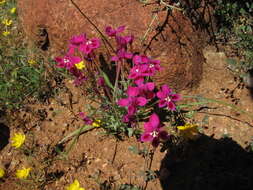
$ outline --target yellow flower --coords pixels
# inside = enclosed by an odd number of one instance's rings
[[[14,7],[10,9],[10,13],[13,14],[16,12],[16,8]]]
[[[31,65],[37,64],[36,63],[36,61],[32,59],[27,61],[29,62],[28,63]]]
[[[13,147],[17,148],[21,147],[25,140],[25,135],[21,133],[15,133],[13,137],[11,138],[12,144]]]
[[[7,0],[0,0],[0,5],[4,4],[6,1]]]
[[[10,19],[4,19],[2,22],[2,24],[7,25],[5,26],[10,26],[11,25],[13,21]]]
[[[66,190],[86,190],[84,188],[80,187],[80,185],[78,181],[79,180],[74,180],[74,182],[67,187],[66,186]]]
[[[95,120],[92,124],[93,127],[100,127],[101,125],[101,120],[97,119],[98,120]]]
[[[1,34],[6,37],[7,36],[10,34],[10,31],[5,31]]]
[[[192,139],[193,140],[197,138],[198,136],[198,132],[197,125],[192,124],[188,123],[183,126],[177,126],[177,128],[179,131],[180,135],[181,135],[186,138],[188,139]]]
[[[0,178],[3,178],[5,174],[5,173],[4,169],[0,168]]]
[[[16,173],[16,177],[20,179],[26,179],[28,176],[30,172],[31,168],[22,168],[24,169],[17,170]]]
[[[85,65],[83,61],[80,62],[76,64],[75,65],[77,69],[81,70],[85,68]]]

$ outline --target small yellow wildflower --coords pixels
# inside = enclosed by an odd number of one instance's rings
[[[101,125],[101,120],[97,119],[98,120],[95,120],[92,124],[93,127],[100,127]]]
[[[2,24],[7,25],[5,26],[10,26],[11,25],[13,21],[10,19],[4,19],[2,22]]]
[[[35,65],[36,63],[36,61],[32,59],[27,61],[29,62],[28,63],[31,65]]]
[[[6,1],[7,0],[0,0],[0,5],[4,4]]]
[[[1,34],[6,37],[7,36],[10,34],[10,31],[5,31]]]
[[[0,178],[3,178],[5,174],[5,173],[4,169],[0,168]]]
[[[80,187],[80,185],[78,181],[79,180],[74,180],[74,182],[67,187],[66,186],[66,190],[86,190],[84,188]]]
[[[24,169],[17,170],[16,173],[16,177],[20,179],[26,179],[28,176],[30,172],[31,168],[22,168]]]
[[[21,147],[24,142],[26,137],[25,136],[24,134],[20,133],[15,133],[13,137],[11,138],[12,144],[13,147],[17,148]]]
[[[14,7],[10,9],[10,13],[13,14],[16,12],[16,7]]]
[[[75,65],[77,69],[81,70],[85,68],[85,65],[83,61],[80,62],[76,64]]]
[[[180,135],[181,135],[186,138],[194,140],[195,139],[198,137],[198,132],[197,125],[192,124],[188,123],[183,126],[178,126],[177,128],[179,131]]]

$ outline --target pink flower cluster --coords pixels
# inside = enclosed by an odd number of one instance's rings
[[[125,26],[120,26],[116,29],[114,29],[110,26],[107,26],[105,30],[106,34],[110,37],[114,37],[116,41],[117,45],[116,55],[111,58],[111,60],[116,62],[125,59],[131,59],[133,55],[133,54],[127,51],[127,45],[129,44],[131,45],[134,39],[134,37],[132,36],[121,36],[120,33],[121,33],[125,30]]]
[[[82,35],[73,36],[70,41],[68,46],[68,50],[66,54],[62,57],[56,57],[55,60],[58,64],[56,66],[60,68],[64,68],[68,70],[75,78],[74,83],[76,85],[81,85],[87,78],[85,77],[83,72],[75,67],[75,64],[77,64],[83,61],[83,59],[87,61],[87,62],[91,62],[94,55],[93,51],[98,48],[100,47],[100,42],[98,38],[88,39],[85,34],[80,34]],[[78,54],[79,55],[81,54],[82,58],[78,57],[80,56],[75,56]]]
[[[134,55],[127,51],[127,44],[132,44],[133,40],[133,36],[127,36],[123,37],[118,34],[123,32],[125,28],[124,26],[121,26],[116,29],[111,28],[113,27],[107,26],[106,31],[107,35],[111,37],[115,37],[117,44],[117,55],[112,57],[112,61],[117,61],[125,59],[131,59],[133,64],[133,65],[127,78],[133,81],[133,85],[128,87],[126,93],[127,97],[118,100],[118,105],[127,108],[127,114],[125,114],[122,121],[131,124],[135,122],[135,116],[138,111],[138,108],[147,105],[149,102],[158,100],[158,107],[161,108],[165,107],[174,112],[176,109],[175,103],[180,100],[180,96],[172,92],[168,85],[161,86],[160,90],[157,90],[155,83],[150,81],[150,77],[154,76],[156,72],[161,70],[160,60],[154,60],[149,57],[145,55]],[[159,144],[160,140],[165,140],[168,136],[167,132],[163,130],[162,125],[157,114],[153,113],[150,117],[148,122],[144,123],[144,132],[141,136],[141,141],[146,142],[152,142],[152,145],[156,147]]]
[[[129,123],[134,122],[135,116],[138,110],[138,108],[144,106],[149,102],[158,98],[158,107],[160,108],[167,107],[170,111],[175,111],[176,108],[175,103],[180,100],[180,96],[172,92],[168,85],[163,85],[159,91],[155,90],[157,89],[154,82],[149,82],[148,78],[152,76],[161,69],[159,60],[153,60],[148,57],[144,55],[135,55],[133,58],[133,66],[128,77],[128,78],[133,80],[134,85],[128,87],[126,94],[127,94],[127,98],[123,98],[118,100],[118,105],[123,107],[127,107],[127,113],[128,114],[124,115],[123,122]],[[160,123],[159,117],[155,114],[152,114],[149,119],[149,121],[143,125],[145,130],[141,137],[141,141],[146,142],[146,141],[151,142],[153,146],[158,146],[161,138],[163,140],[169,136],[166,131],[162,130],[162,126]]]
[[[116,55],[111,58],[112,61],[120,63],[125,60],[132,62],[132,67],[127,78],[132,81],[132,85],[128,86],[126,93],[126,97],[118,100],[117,104],[122,107],[126,108],[127,112],[123,117],[123,122],[133,124],[136,122],[136,116],[138,113],[138,109],[145,106],[149,103],[154,103],[159,108],[166,108],[171,111],[176,111],[176,102],[180,100],[180,95],[172,92],[168,85],[162,85],[159,89],[153,81],[152,83],[151,77],[161,70],[160,60],[155,60],[145,55],[140,55],[129,52],[128,47],[132,45],[134,38],[133,36],[125,36],[121,35],[125,28],[125,26],[121,26],[115,29],[107,25],[105,31],[108,36],[114,38],[116,42]],[[100,42],[98,38],[87,39],[86,35],[82,34],[71,38],[68,51],[65,56],[55,58],[58,67],[67,69],[75,78],[75,84],[79,85],[86,79],[79,64],[83,61],[92,62],[95,57],[94,50],[100,47]],[[160,121],[159,117],[155,112],[150,116],[148,121],[144,123],[144,131],[140,139],[143,142],[151,142],[154,147],[158,146],[160,142],[168,138],[168,133],[164,130],[164,126]],[[80,116],[86,124],[90,125],[93,121],[81,111]],[[99,77],[97,82],[98,86],[106,87],[105,78]],[[120,71],[119,63],[116,71]],[[81,55],[82,59],[77,55]]]

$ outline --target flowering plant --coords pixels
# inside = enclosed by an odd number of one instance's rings
[[[84,34],[74,36],[70,39],[67,52],[64,56],[55,58],[58,67],[67,69],[74,77],[74,85],[79,86],[85,83],[86,88],[100,104],[97,108],[92,108],[91,114],[87,115],[83,112],[78,113],[86,126],[103,127],[109,134],[113,134],[117,136],[126,133],[130,136],[134,134],[140,134],[138,138],[143,142],[150,142],[155,147],[169,138],[169,135],[164,124],[160,121],[159,114],[160,110],[165,110],[172,113],[176,111],[176,102],[181,99],[180,95],[173,92],[171,88],[166,83],[159,88],[156,83],[152,80],[153,76],[162,69],[160,61],[152,58],[146,55],[131,52],[134,39],[133,35],[122,35],[126,26],[120,26],[115,29],[108,25],[105,29],[107,36],[115,40],[116,49],[114,51],[112,56],[108,59],[100,55],[99,60],[96,51],[101,45],[101,40],[97,38],[90,39]],[[144,121],[144,130],[140,130],[139,123]],[[110,67],[110,70],[106,70],[105,67]]]

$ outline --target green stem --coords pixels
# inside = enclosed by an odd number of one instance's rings
[[[181,11],[183,11],[183,9],[181,8],[176,7],[172,5],[170,5],[166,3],[162,0],[160,0],[160,3],[164,5],[169,8],[174,9]]]
[[[81,129],[76,130],[65,137],[61,140],[58,144],[64,143],[66,141],[70,138],[74,136],[79,136],[79,135],[92,129],[96,127],[86,125],[80,128]]]
[[[121,61],[119,61],[117,65],[116,76],[114,87],[113,92],[113,100],[115,100],[116,96],[117,98],[116,94],[118,87],[118,82],[121,69]]]
[[[155,16],[154,15],[151,21],[149,26],[148,27],[148,28],[145,33],[141,40],[141,45],[143,43],[146,38],[147,34],[150,32],[151,28],[151,26],[152,26],[154,21],[157,17],[157,13]]]
[[[244,114],[248,116],[253,119],[253,114],[245,111],[243,109],[239,108],[236,106],[232,104],[219,100],[217,100],[209,98],[202,97],[196,96],[182,96],[185,98],[192,98],[199,99],[203,99],[207,101],[206,103],[208,103],[212,102],[227,106],[238,112],[242,114]]]

